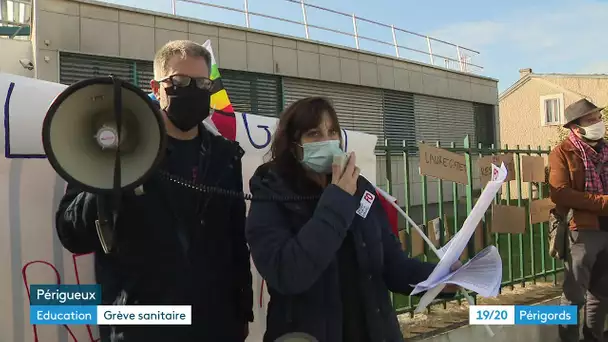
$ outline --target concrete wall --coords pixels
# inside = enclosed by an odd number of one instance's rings
[[[359,51],[251,30],[239,27],[192,20],[97,2],[65,0],[39,0],[35,10],[37,31],[34,43],[38,53],[37,60],[39,78],[52,81],[58,81],[58,50],[148,60],[152,60],[155,51],[170,39],[189,39],[202,43],[209,38],[212,42],[216,59],[222,68],[321,80],[390,89],[490,104],[498,104],[497,80],[475,76]]]
[[[34,62],[32,43],[28,40],[16,40],[4,38],[0,38],[0,72],[29,77],[34,77],[34,71],[25,69],[18,60],[22,59]]]

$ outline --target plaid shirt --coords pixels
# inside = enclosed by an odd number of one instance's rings
[[[602,141],[600,147],[601,149],[599,153],[589,145],[580,140],[571,130],[569,137],[570,140],[574,145],[580,151],[585,168],[585,191],[590,193],[599,194],[608,194],[608,144]]]

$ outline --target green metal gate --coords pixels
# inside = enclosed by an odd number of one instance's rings
[[[548,197],[548,188],[546,183],[527,183],[522,181],[521,168],[521,156],[527,155],[540,156],[547,156],[551,148],[512,147],[496,148],[492,146],[488,148],[471,144],[468,135],[458,148],[455,141],[448,145],[437,142],[433,145],[465,156],[467,173],[469,180],[463,192],[459,190],[460,185],[449,181],[433,180],[437,185],[429,188],[430,178],[424,175],[418,175],[418,170],[411,171],[411,160],[417,157],[419,148],[407,145],[404,141],[389,141],[388,146],[380,146],[376,149],[385,156],[387,182],[385,189],[393,193],[393,184],[399,181],[405,182],[405,200],[401,203],[405,212],[412,217],[417,212],[419,218],[414,221],[426,224],[430,218],[428,212],[431,205],[435,205],[442,226],[447,212],[447,224],[451,237],[457,232],[473,208],[474,200],[482,190],[475,188],[473,180],[475,161],[478,157],[510,153],[514,154],[515,172],[515,181],[505,182],[505,190],[495,198],[494,203],[526,208],[527,220],[524,234],[500,233],[488,233],[488,223],[491,217],[491,209],[483,217],[483,228],[484,246],[474,246],[474,239],[469,243],[468,258],[474,256],[475,251],[489,245],[496,245],[503,261],[503,277],[502,286],[512,287],[517,284],[535,283],[549,280],[557,285],[557,274],[563,270],[563,264],[550,257],[546,243],[548,226],[547,222],[532,224],[529,212],[529,201]],[[417,303],[417,298],[407,296],[395,295],[393,305],[399,313],[408,312],[412,313]],[[394,173],[395,168],[390,166],[396,156],[402,158],[404,163],[403,180],[398,179]],[[400,225],[400,230],[405,230],[408,243],[406,251],[409,255],[412,249],[410,236],[417,233],[404,220]],[[438,261],[436,256],[425,247],[424,255],[410,256],[430,261]],[[413,193],[420,193],[421,203],[418,207],[411,205]],[[415,191],[411,186],[414,182],[412,175],[420,178],[420,191]],[[428,197],[431,191],[437,191],[437,203],[429,203]],[[452,188],[452,198],[444,198],[444,190],[447,186]],[[442,231],[440,238],[441,246],[447,242]],[[535,194],[528,197],[524,194]],[[516,194],[514,199],[512,193]]]

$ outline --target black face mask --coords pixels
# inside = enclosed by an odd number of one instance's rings
[[[210,108],[210,91],[191,86],[180,88],[171,87],[165,89],[167,94],[167,105],[164,109],[170,121],[180,130],[186,132],[194,128],[209,116]]]

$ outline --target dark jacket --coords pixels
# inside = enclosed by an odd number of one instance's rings
[[[176,185],[160,178],[158,173],[144,185],[144,195],[125,192],[117,221],[115,237],[115,252],[104,254],[97,236],[94,222],[97,217],[96,196],[69,185],[56,214],[57,233],[64,247],[73,253],[95,252],[95,280],[102,285],[102,304],[167,305],[192,305],[192,326],[142,326],[134,327],[116,326],[113,341],[137,342],[172,341],[243,341],[244,324],[253,320],[253,298],[249,251],[244,237],[245,215],[245,201],[238,198],[206,194],[200,195],[199,213],[189,225],[191,231],[189,252],[185,252],[177,232],[176,215],[170,209],[171,202],[176,202],[174,193]],[[202,159],[209,167],[197,177],[205,184],[240,192],[243,186],[241,164],[242,150],[238,144],[200,130],[204,137],[201,149]],[[102,341],[109,341],[110,328],[102,328]],[[172,153],[170,145],[166,153]]]
[[[608,216],[608,195],[593,194],[585,191],[585,166],[580,152],[569,139],[566,139],[554,148],[549,155],[549,170],[550,198],[556,205],[560,212],[567,213],[569,209],[573,209],[573,215],[570,224],[570,229],[581,229],[598,230],[600,227],[598,216]]]
[[[254,264],[267,282],[270,295],[265,341],[271,341],[288,332],[302,332],[312,335],[320,342],[342,342],[342,307],[336,255],[349,229],[353,234],[358,264],[361,271],[361,278],[351,280],[359,283],[371,342],[404,341],[389,295],[389,291],[405,294],[412,292],[412,285],[427,279],[435,265],[406,257],[398,240],[390,229],[388,221],[379,200],[375,200],[365,219],[356,213],[365,190],[375,194],[375,190],[369,182],[360,177],[356,194],[352,196],[335,185],[329,185],[324,191],[313,212],[300,202],[252,202],[247,221],[246,234]],[[291,196],[296,195],[279,176],[265,165],[257,170],[250,181],[250,187],[254,196]]]

